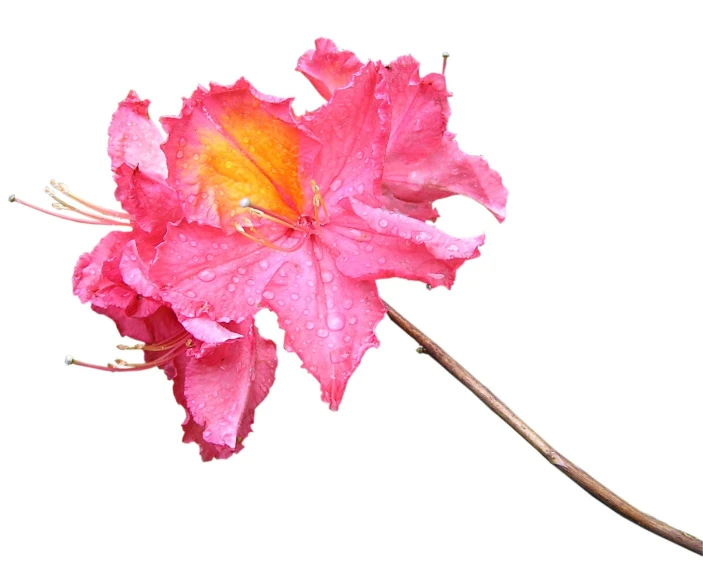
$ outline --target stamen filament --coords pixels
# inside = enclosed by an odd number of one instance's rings
[[[15,202],[22,205],[46,214],[66,220],[79,223],[97,225],[123,226],[127,227],[131,226],[131,224],[107,218],[101,218],[98,220],[87,220],[73,217],[50,211],[30,203],[24,201],[18,198],[14,195],[12,195],[8,198],[10,202]]]
[[[113,210],[87,202],[73,194],[64,183],[59,183],[52,179],[50,182],[51,187],[68,197],[88,208],[105,215],[112,216],[116,218],[129,218],[129,214],[125,212]]]
[[[116,372],[138,371],[157,367],[169,362],[189,347],[187,344],[180,344],[175,347],[171,348],[166,354],[148,363],[129,363],[121,359],[116,359],[114,363],[109,363],[105,366],[87,363],[77,360],[70,356],[66,356],[65,363],[68,365],[74,365],[103,371]]]
[[[285,247],[279,246],[267,240],[257,232],[255,228],[251,227],[250,228],[256,235],[256,237],[246,232],[242,226],[238,222],[235,226],[236,231],[246,238],[271,249],[286,252],[293,252],[302,247],[308,236],[303,236],[299,242],[299,243],[292,247]]]
[[[450,56],[448,52],[444,52],[442,55],[443,59],[442,71],[442,75],[445,75],[446,67],[447,65],[447,61],[449,57]]]
[[[267,213],[255,207],[251,206],[247,209],[249,209],[250,214],[260,218],[266,219],[273,222],[286,226],[290,228],[301,232],[310,233],[309,229],[297,224],[294,224],[276,216],[267,214]]]
[[[77,208],[61,199],[57,196],[47,187],[44,191],[56,202],[51,206],[55,209],[60,211],[65,210],[71,211],[84,216],[90,218],[97,220],[106,220],[105,216],[97,215]]]

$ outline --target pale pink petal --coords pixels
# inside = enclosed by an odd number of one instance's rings
[[[222,230],[192,223],[182,223],[177,226],[171,225],[163,243],[159,248],[156,259],[144,276],[147,283],[156,285],[158,295],[183,317],[196,317],[204,313],[213,320],[223,322],[240,320],[259,311],[258,304],[264,288],[280,264],[289,259],[289,253],[273,250],[236,234],[227,236]],[[276,245],[294,245],[296,237],[283,228],[271,227],[259,231]],[[125,279],[131,285],[135,283],[126,275]]]
[[[117,184],[115,196],[125,210],[143,231],[150,233],[160,229],[165,233],[165,227],[168,222],[175,222],[183,218],[183,212],[176,192],[162,181],[151,176],[138,168],[134,168],[126,164],[122,164],[115,171],[115,177]]]
[[[348,211],[334,222],[320,229],[320,236],[327,246],[333,248],[338,254],[336,265],[342,273],[349,277],[367,280],[395,277],[421,281],[433,286],[445,286],[450,289],[455,279],[456,270],[467,260],[479,256],[479,247],[483,242],[483,236],[466,239],[455,238],[424,222],[380,208],[373,208],[353,199],[345,200]]]
[[[163,147],[169,165],[169,182],[178,193],[188,220],[224,229],[228,233],[234,232],[242,216],[249,216],[239,203],[246,198],[252,205],[295,222],[311,199],[310,172],[319,144],[309,137],[291,112],[290,102],[260,94],[243,78],[234,85],[229,87],[211,85],[210,90],[199,89],[186,101],[179,117],[161,119],[169,135]]]
[[[202,436],[204,441],[216,446],[225,446],[237,453],[242,447],[242,441],[250,433],[256,407],[264,400],[273,382],[277,361],[274,343],[261,337],[255,327],[251,317],[239,325],[229,324],[231,332],[240,335],[241,339],[222,344],[209,350],[201,358],[190,358],[185,369],[185,380],[184,395],[187,408],[194,422],[203,428]]]
[[[240,338],[242,335],[234,332],[222,325],[204,316],[193,318],[186,318],[179,320],[184,328],[195,338],[209,345],[214,345]]]
[[[378,84],[380,79],[374,64],[368,64],[356,75],[350,85],[335,92],[333,98],[324,106],[304,118],[314,137],[321,143],[321,149],[315,161],[314,178],[330,212],[333,216],[339,200],[351,196],[370,201],[375,199],[380,193],[380,183],[388,135],[388,119],[389,107],[386,95]]]
[[[158,127],[150,118],[148,112],[149,100],[140,100],[135,92],[131,91],[125,100],[120,103],[117,110],[113,116],[108,132],[108,152],[112,161],[112,170],[117,170],[124,162],[133,167],[139,166],[141,170],[155,177],[166,178],[166,160],[160,146],[164,138]]]
[[[124,248],[130,245],[132,234],[128,232],[111,232],[102,239],[91,253],[82,254],[74,268],[73,281],[74,292],[82,302],[88,302],[97,307],[103,307],[114,306],[125,311],[128,316],[148,316],[158,309],[159,304],[144,298],[123,282],[119,269],[119,265]]]
[[[437,74],[430,74],[420,78],[418,62],[409,56],[399,58],[381,71],[386,82],[392,109],[391,130],[383,177],[383,189],[402,201],[418,204],[417,213],[411,214],[418,217],[429,208],[432,201],[459,194],[472,198],[490,210],[501,222],[504,218],[507,194],[500,177],[481,157],[467,155],[460,151],[452,133],[446,132],[450,109],[444,76]]]
[[[323,400],[334,410],[338,409],[349,378],[360,362],[362,355],[368,348],[379,346],[373,330],[385,314],[385,308],[379,298],[374,282],[349,279],[338,271],[332,253],[314,236],[307,241],[305,249],[297,252],[277,272],[266,287],[262,299],[262,306],[266,306],[277,313],[279,324],[285,331],[285,348],[298,354],[307,370],[320,381]]]
[[[307,51],[304,55],[299,58],[296,69],[304,74],[324,99],[329,100],[334,91],[349,84],[353,75],[357,73],[363,66],[357,57],[350,51],[340,51],[330,39],[318,38],[315,42],[315,49]]]

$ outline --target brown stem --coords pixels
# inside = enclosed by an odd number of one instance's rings
[[[695,553],[703,556],[703,542],[697,538],[673,527],[639,510],[614,493],[559,453],[523,421],[487,388],[427,336],[389,305],[385,303],[390,319],[421,346],[418,351],[429,355],[465,386],[553,465],[592,496],[620,515],[651,532]]]

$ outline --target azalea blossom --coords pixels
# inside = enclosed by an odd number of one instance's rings
[[[74,221],[130,228],[111,232],[78,261],[74,273],[74,293],[114,321],[121,333],[141,343],[119,349],[144,351],[144,363],[132,364],[119,359],[104,367],[69,358],[69,363],[118,372],[161,367],[174,382],[174,396],[186,411],[184,440],[198,442],[203,459],[224,458],[240,450],[252,423],[255,409],[270,391],[277,363],[274,343],[260,337],[253,319],[261,308],[272,309],[285,333],[284,348],[299,355],[304,367],[321,383],[322,399],[337,410],[348,381],[368,348],[378,346],[374,328],[387,312],[374,281],[395,276],[451,288],[459,265],[479,255],[484,235],[454,238],[435,227],[434,201],[453,194],[469,196],[486,206],[499,220],[503,220],[506,194],[498,175],[479,157],[464,155],[446,128],[449,110],[443,75],[419,76],[417,61],[405,56],[386,67],[378,63],[361,63],[353,54],[338,50],[331,41],[318,40],[316,49],[301,57],[298,66],[328,101],[321,108],[298,117],[291,109],[291,101],[260,94],[244,78],[232,85],[196,89],[178,116],[161,119],[167,139],[148,116],[148,104],[132,92],[120,105],[110,125],[108,149],[123,211],[113,211],[81,201],[60,183],[50,189],[58,214]]]
[[[180,117],[162,119],[169,135],[164,147],[169,169],[168,182],[179,195],[187,220],[170,225],[153,261],[142,259],[140,292],[167,302],[180,317],[208,317],[217,322],[237,321],[265,307],[275,312],[285,333],[285,348],[297,352],[305,368],[321,382],[323,400],[337,410],[348,380],[367,348],[379,344],[373,330],[386,312],[373,281],[393,276],[422,281],[431,286],[451,286],[458,266],[477,255],[484,236],[461,239],[448,236],[430,224],[404,214],[383,195],[381,180],[392,130],[392,107],[385,78],[374,63],[366,64],[318,110],[299,118],[290,111],[290,101],[263,96],[242,79],[231,87],[212,85],[209,90],[199,89],[185,103]]]

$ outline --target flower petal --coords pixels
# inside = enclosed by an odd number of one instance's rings
[[[425,211],[432,201],[459,194],[472,198],[490,210],[501,222],[504,218],[507,194],[500,177],[481,157],[467,155],[460,151],[453,134],[446,131],[450,110],[444,75],[430,74],[420,78],[418,61],[408,56],[399,58],[381,71],[386,82],[392,109],[391,131],[383,178],[384,190],[390,191],[397,199],[419,205],[418,212]]]
[[[318,38],[315,42],[315,49],[308,51],[299,58],[296,69],[302,73],[312,84],[324,99],[329,100],[334,91],[349,84],[353,75],[357,73],[363,66],[354,53],[347,51],[340,51],[330,39]]]
[[[119,268],[120,262],[124,248],[130,244],[133,234],[129,232],[114,231],[105,236],[97,245],[93,251],[82,255],[74,268],[73,281],[74,292],[82,302],[90,302],[93,306],[102,307],[114,306],[125,311],[128,316],[148,316],[158,309],[159,304],[139,296],[135,291],[124,283]]]
[[[479,256],[478,248],[484,241],[483,235],[466,239],[453,238],[430,224],[384,209],[370,207],[355,199],[349,199],[346,204],[349,212],[321,230],[320,234],[325,243],[340,253],[335,264],[344,275],[354,278],[375,280],[383,278],[398,277],[425,282],[433,287],[442,285],[450,289],[454,281],[456,270],[467,260]]]
[[[335,92],[331,100],[324,106],[305,117],[305,123],[322,146],[315,161],[314,178],[330,211],[334,215],[336,205],[339,200],[351,195],[372,201],[380,192],[380,178],[383,166],[388,136],[388,119],[389,107],[386,94],[377,85],[380,79],[374,64],[364,66],[348,86]]]
[[[146,279],[157,287],[159,296],[173,307],[178,314],[185,317],[194,317],[205,314],[214,320],[224,322],[241,319],[259,311],[259,301],[264,288],[280,264],[288,260],[288,253],[271,249],[249,240],[238,234],[226,235],[222,230],[196,224],[182,223],[178,225],[170,225],[163,244],[158,248],[156,259],[149,269]],[[261,230],[274,244],[291,244],[286,241],[296,238],[284,229],[276,227]]]
[[[125,162],[133,167],[138,167],[143,171],[154,177],[165,178],[167,173],[165,156],[161,150],[160,146],[164,139],[158,127],[150,118],[148,112],[149,100],[140,100],[135,92],[131,91],[125,100],[120,103],[117,110],[113,116],[108,132],[108,152],[111,159],[113,172]]]
[[[290,100],[275,99],[256,92],[246,80],[240,79],[235,85],[228,87],[211,85],[210,90],[199,89],[187,100],[179,117],[161,119],[170,136],[163,147],[168,161],[170,183],[179,194],[188,220],[233,231],[237,222],[246,211],[240,207],[240,201],[246,197],[254,206],[295,222],[300,215],[306,198],[311,197],[310,184],[306,182],[318,146],[298,125],[290,110]]]
[[[138,168],[134,168],[127,164],[122,164],[115,171],[115,177],[117,184],[115,196],[125,210],[143,231],[150,233],[160,229],[165,233],[165,227],[168,222],[175,222],[183,217],[183,212],[176,192],[162,181],[151,176]]]
[[[209,350],[200,358],[190,358],[185,369],[184,401],[193,421],[203,428],[202,439],[211,445],[225,447],[235,452],[242,450],[242,441],[251,431],[255,409],[265,398],[274,380],[277,362],[275,344],[259,335],[251,317],[238,325],[228,324],[231,332],[241,335],[241,339],[224,343]]]
[[[206,317],[201,316],[194,318],[186,318],[179,320],[184,328],[194,337],[207,345],[215,345],[240,338],[242,335],[236,333]]]
[[[338,409],[348,380],[367,348],[379,346],[373,330],[385,314],[385,308],[378,295],[374,282],[349,279],[340,273],[330,250],[315,237],[307,241],[305,249],[292,255],[290,261],[280,267],[265,289],[262,299],[262,306],[266,306],[277,313],[279,324],[285,331],[285,348],[298,354],[307,370],[320,381],[323,400],[334,410]]]

